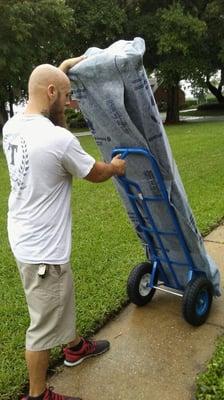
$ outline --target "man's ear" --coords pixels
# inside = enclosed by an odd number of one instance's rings
[[[47,89],[48,96],[50,100],[50,101],[54,101],[56,97],[57,93],[57,91],[54,85],[52,84],[50,84]]]

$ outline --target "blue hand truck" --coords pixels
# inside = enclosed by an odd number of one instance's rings
[[[193,261],[174,209],[170,203],[166,187],[157,162],[155,158],[148,149],[136,147],[123,147],[119,148],[114,148],[112,152],[112,157],[118,154],[128,163],[128,158],[133,155],[140,155],[148,160],[159,190],[159,194],[151,196],[144,196],[138,183],[123,176],[117,177],[119,183],[123,188],[128,198],[137,222],[137,231],[140,232],[144,239],[148,261],[141,263],[134,267],[129,276],[127,284],[127,291],[130,301],[138,306],[142,306],[150,302],[156,291],[160,290],[171,293],[175,295],[183,297],[182,304],[182,312],[185,319],[188,323],[194,326],[198,326],[204,323],[208,316],[211,306],[214,292],[212,284],[203,270],[197,268]],[[166,231],[157,228],[155,221],[150,208],[151,202],[163,202],[170,217],[172,222],[172,230]],[[174,235],[184,255],[185,261],[179,262],[171,259],[163,240],[166,235]],[[186,285],[181,284],[175,269],[183,266],[187,267]],[[172,277],[172,282],[168,275],[163,267],[165,263]],[[152,239],[152,233],[159,244],[160,252]],[[145,219],[139,208],[139,203],[144,211]]]

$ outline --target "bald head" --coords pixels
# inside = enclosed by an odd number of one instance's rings
[[[44,91],[51,85],[52,85],[56,88],[58,88],[67,84],[69,84],[69,80],[65,73],[60,70],[60,69],[49,64],[43,64],[36,67],[31,74],[29,80],[28,88],[29,92],[29,96],[31,96],[39,93],[40,92]]]
[[[70,105],[70,95],[71,87],[69,79],[64,72],[60,69],[48,64],[43,64],[34,69],[30,76],[28,87],[29,91],[29,98],[26,113],[33,114],[41,114],[48,117],[56,125],[65,126],[65,120],[64,109]]]

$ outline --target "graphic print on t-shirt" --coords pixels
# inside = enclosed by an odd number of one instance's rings
[[[29,159],[26,142],[22,136],[12,142],[8,141],[5,147],[6,154],[8,162],[9,171],[12,190],[19,192],[25,188],[24,180],[26,175],[29,169]]]

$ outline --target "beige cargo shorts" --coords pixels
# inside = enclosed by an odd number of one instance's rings
[[[56,346],[68,343],[74,339],[76,335],[75,330],[75,316],[74,293],[72,273],[70,263],[61,265],[41,264],[29,264],[23,263],[17,260],[17,264],[23,285],[30,317],[30,325],[26,333],[26,349],[32,351],[40,351],[50,349]]]

